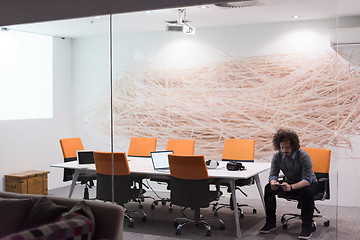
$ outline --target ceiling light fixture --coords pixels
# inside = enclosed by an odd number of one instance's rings
[[[299,15],[295,15],[293,16],[292,17],[292,18],[297,19],[301,18],[300,17]]]
[[[167,21],[166,31],[173,32],[182,32],[186,34],[189,34],[194,35],[196,30],[195,28],[190,26],[189,23],[190,22],[186,20],[186,10],[184,9],[178,9],[178,17],[176,21]]]

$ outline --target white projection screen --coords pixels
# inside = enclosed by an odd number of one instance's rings
[[[0,120],[40,119],[49,118],[53,118],[53,105],[52,88],[53,84],[52,77],[52,37],[42,35],[10,30],[7,31],[3,29],[0,32]]]

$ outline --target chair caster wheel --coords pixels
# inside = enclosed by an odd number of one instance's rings
[[[176,222],[174,222],[174,227],[177,228],[179,224]]]
[[[240,215],[240,218],[244,218],[244,214],[242,212]]]
[[[253,214],[256,214],[257,212],[257,210],[255,209],[253,209]]]
[[[147,220],[148,219],[144,216],[143,218],[142,216],[142,222],[146,222]]]
[[[155,205],[153,203],[150,208],[152,209],[150,210],[154,210],[155,209]]]
[[[210,237],[208,236],[211,236],[211,230],[207,230],[206,235],[206,236]]]
[[[162,205],[166,205],[166,201],[164,199],[162,202]]]
[[[287,224],[283,224],[282,227],[285,231],[288,227]]]
[[[329,221],[325,221],[324,224],[324,226],[329,227],[330,223]]]
[[[154,202],[155,205],[159,205],[158,204],[157,200],[156,202]]]
[[[181,233],[180,229],[177,229],[176,231],[176,235],[181,235]]]
[[[281,217],[281,223],[283,224],[285,222],[285,218],[283,217]]]
[[[221,224],[220,229],[220,230],[224,230],[225,229],[225,225],[223,224]]]
[[[134,222],[130,222],[128,225],[129,228],[134,228]]]

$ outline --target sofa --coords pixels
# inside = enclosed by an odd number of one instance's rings
[[[37,239],[65,239],[112,240],[123,239],[123,230],[124,208],[119,205],[92,200],[73,199],[39,195],[21,194],[6,192],[0,192],[0,240]]]

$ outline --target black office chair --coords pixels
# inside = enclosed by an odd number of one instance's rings
[[[220,222],[220,229],[226,229],[223,221],[217,218],[204,219],[200,214],[200,208],[207,208],[211,202],[219,199],[221,192],[217,191],[210,191],[209,178],[205,162],[204,156],[192,156],[168,155],[169,161],[171,180],[171,191],[170,195],[172,204],[183,207],[182,212],[184,217],[176,218],[174,224],[176,228],[176,235],[181,235],[181,228],[188,223],[195,223],[196,225],[203,224],[206,228],[206,236],[211,236],[211,228],[207,221],[214,220]],[[184,211],[187,208],[191,208],[194,212],[194,219],[187,218]]]
[[[167,144],[166,150],[169,151],[173,151],[174,154],[179,155],[194,155],[195,144],[195,140],[191,139],[168,139]],[[161,198],[153,201],[151,205],[151,210],[155,209],[155,205],[158,205],[160,201],[162,205],[166,205],[166,202],[169,202],[169,212],[172,212],[172,204],[170,198],[166,198]],[[154,178],[149,179],[152,181],[158,182],[160,184],[167,184],[167,189],[170,190],[171,188],[171,181],[168,179]]]
[[[77,151],[80,150],[84,150],[84,148],[82,142],[80,138],[68,138],[64,139],[60,139],[60,143],[64,159],[64,162],[77,161]],[[94,185],[94,180],[96,180],[96,173],[88,172],[90,173],[80,173],[77,180],[81,184],[85,186],[84,190],[84,194],[83,198],[85,199],[89,199],[89,188],[92,188]],[[74,170],[70,169],[64,169],[63,181],[71,181],[73,178]]]
[[[140,195],[140,189],[134,188],[133,185],[133,181],[130,175],[130,171],[127,159],[125,153],[117,152],[113,153],[114,163],[114,167],[113,172],[114,176],[112,176],[112,152],[94,152],[94,157],[95,161],[97,178],[96,199],[106,201],[112,201],[112,192],[114,187],[114,202],[124,207],[124,204],[131,200],[137,201]],[[131,211],[125,208],[125,217],[130,221],[128,226],[132,228],[134,225],[134,218],[129,214],[134,213],[138,213],[142,215],[142,221],[144,222],[147,220],[146,215],[143,211],[137,210],[133,210]],[[112,177],[114,177],[114,186],[112,183]]]
[[[222,161],[248,162],[254,162],[255,146],[255,139],[226,139],[224,145],[222,156]],[[251,185],[255,183],[254,177],[247,179],[240,179],[235,181],[235,185],[236,189],[234,189],[239,191],[246,196],[248,195],[240,187]],[[233,205],[232,199],[232,195],[231,195],[229,204],[217,203],[214,204],[213,207],[214,216],[218,216],[218,211],[224,208],[230,208],[231,210],[235,209]],[[254,214],[258,212],[253,205],[249,204],[242,204],[238,203],[237,208],[240,214],[241,219],[244,215],[243,211],[240,207],[251,207]],[[229,183],[220,183],[221,186],[227,186],[227,192],[231,193],[231,191]]]
[[[323,201],[330,198],[329,173],[330,162],[331,156],[331,150],[318,148],[301,148],[308,152],[313,163],[313,170],[316,176],[318,181],[318,185],[317,192],[314,197],[314,201]],[[289,221],[293,219],[301,219],[301,215],[292,213],[286,213],[281,217],[281,221],[283,229],[287,229]],[[284,193],[279,193],[278,197],[283,198],[289,201],[295,201],[298,203],[297,208],[301,209],[301,203],[296,195],[291,195]],[[314,210],[319,214],[314,214],[313,218],[321,218],[325,219],[324,226],[328,227],[330,224],[330,220],[326,216],[320,215],[320,212],[316,206]],[[313,231],[317,230],[316,229],[316,222],[313,222]]]
[[[145,137],[131,137],[129,147],[127,155],[130,157],[140,157],[147,158],[151,157],[150,153],[156,151],[156,148],[157,138]],[[143,182],[143,177],[139,177],[133,180],[135,181],[133,182],[137,183],[138,187],[140,190],[140,195],[139,208],[142,209],[143,207],[142,202],[147,198],[151,198],[149,199],[155,200],[155,198],[151,196],[147,196],[145,195],[146,191],[143,187],[150,188],[145,184]]]

